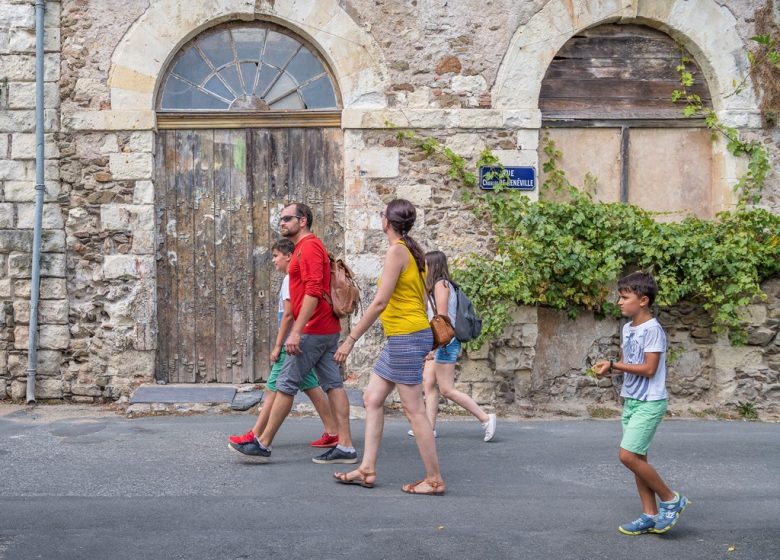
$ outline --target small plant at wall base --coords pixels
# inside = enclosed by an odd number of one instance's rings
[[[501,180],[493,193],[483,196],[466,193],[465,198],[474,213],[492,227],[493,254],[469,254],[459,260],[453,274],[469,296],[484,320],[482,335],[470,346],[479,347],[484,341],[501,337],[517,304],[540,305],[565,310],[572,318],[583,308],[605,315],[617,316],[615,296],[612,292],[614,282],[625,270],[639,268],[653,271],[660,286],[658,305],[671,306],[684,299],[698,302],[713,315],[716,330],[729,329],[734,343],[743,343],[746,337],[741,327],[740,308],[764,296],[760,289],[760,282],[780,273],[780,217],[763,209],[740,207],[733,212],[721,212],[714,221],[690,217],[679,223],[658,223],[653,213],[629,204],[597,202],[571,185],[559,165],[561,153],[546,135],[542,145],[547,158],[543,168],[548,179],[541,189],[553,189],[565,195],[566,201],[532,201],[524,194],[502,187]],[[430,156],[451,159],[451,177],[469,177],[463,183],[473,187],[472,174],[465,175],[465,169],[432,138],[423,139],[412,132],[403,132],[403,138],[425,145]],[[479,160],[495,166],[496,158],[486,150]]]
[[[758,413],[753,403],[751,402],[745,402],[739,401],[737,407],[737,411],[740,417],[744,419],[749,421],[753,421],[758,420]]]

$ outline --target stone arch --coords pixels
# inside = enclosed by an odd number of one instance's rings
[[[495,108],[507,111],[536,112],[536,122],[540,123],[539,98],[542,80],[552,59],[564,44],[578,31],[604,23],[635,23],[657,28],[677,40],[694,56],[708,83],[714,109],[724,124],[742,128],[760,128],[760,114],[755,93],[750,79],[739,95],[730,95],[734,78],[748,74],[746,46],[736,31],[736,20],[729,10],[712,0],[656,0],[652,2],[641,0],[550,0],[545,6],[515,32],[499,70],[492,93]],[[723,140],[718,138],[713,148],[713,175],[712,204],[716,212],[733,206],[737,199],[732,187],[745,170],[745,162],[729,153]]]
[[[344,108],[384,107],[387,76],[383,73],[382,52],[371,36],[354,21],[340,6],[338,0],[323,0],[302,5],[294,0],[278,0],[271,2],[248,0],[221,0],[184,4],[176,0],[161,0],[156,2],[138,19],[124,36],[113,54],[109,83],[111,94],[111,107],[112,111],[153,112],[159,79],[170,60],[184,44],[204,29],[225,21],[263,19],[277,23],[300,35],[316,46],[333,71],[340,91]]]
[[[707,79],[714,107],[724,122],[737,126],[749,126],[757,121],[758,111],[756,98],[750,82],[739,95],[727,97],[732,87],[732,78],[747,74],[746,47],[736,31],[736,21],[731,13],[711,0],[684,1],[680,0],[659,0],[652,2],[637,0],[551,0],[514,34],[497,76],[492,95],[496,108],[511,110],[516,109],[537,109],[541,83],[548,66],[557,52],[576,32],[602,23],[621,22],[637,23],[657,28],[679,41],[693,54]]]

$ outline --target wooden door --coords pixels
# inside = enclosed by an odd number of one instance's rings
[[[158,337],[157,378],[173,383],[240,383],[266,380],[270,367],[269,356],[276,334],[278,292],[282,277],[272,266],[270,248],[278,237],[278,216],[286,203],[303,201],[314,211],[314,230],[334,254],[343,254],[343,227],[340,220],[343,207],[342,131],[336,128],[275,128],[269,129],[199,130],[168,130],[159,132],[157,144],[158,286]]]

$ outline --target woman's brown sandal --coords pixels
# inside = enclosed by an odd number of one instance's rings
[[[347,472],[337,472],[333,474],[336,481],[343,484],[358,485],[367,488],[374,488],[374,482],[367,482],[366,479],[371,476],[376,477],[376,473],[372,471],[363,471],[359,466],[356,470],[359,474],[359,476],[352,479],[346,477],[351,473]]]
[[[402,491],[410,494],[427,495],[440,496],[444,495],[445,491],[443,487],[444,483],[433,480],[424,479],[402,486]],[[430,490],[424,491],[417,490],[417,487],[422,484],[427,484],[430,488]]]

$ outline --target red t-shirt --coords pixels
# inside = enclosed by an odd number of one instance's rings
[[[296,245],[288,268],[290,292],[290,299],[293,316],[297,319],[301,309],[304,295],[309,295],[318,298],[318,303],[313,314],[303,329],[303,334],[326,335],[339,333],[341,329],[339,319],[333,313],[330,304],[324,299],[323,294],[330,294],[330,285],[331,269],[326,248],[318,237],[311,234],[301,239]]]

